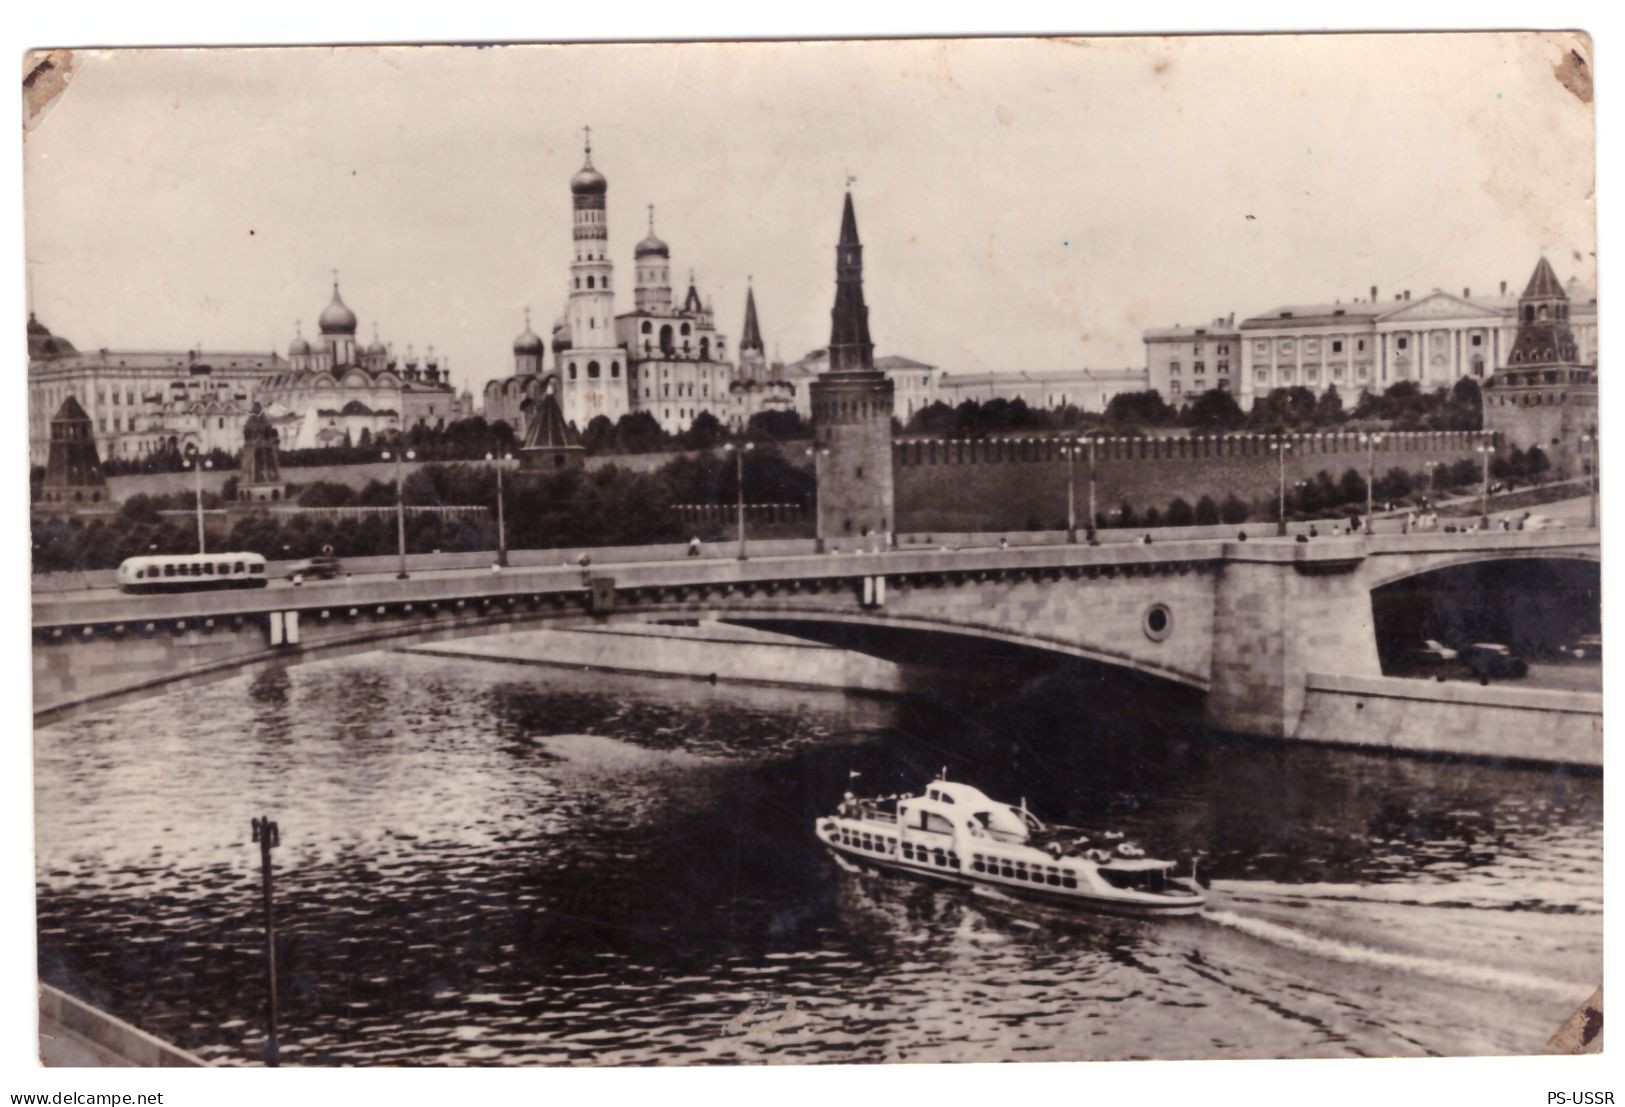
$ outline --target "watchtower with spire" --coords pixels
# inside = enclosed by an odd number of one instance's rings
[[[1505,364],[1498,368],[1483,388],[1484,429],[1500,433],[1505,444],[1526,449],[1538,447],[1549,456],[1554,468],[1578,476],[1591,455],[1580,441],[1580,435],[1597,432],[1597,366],[1581,363],[1569,316],[1571,307],[1567,293],[1546,258],[1541,257],[1518,303],[1518,328]]]
[[[827,368],[810,386],[815,442],[821,452],[818,468],[818,537],[821,544],[858,545],[868,549],[889,541],[895,522],[892,452],[893,382],[874,367],[873,348],[862,284],[862,248],[857,228],[851,191],[846,192],[836,262],[836,286]]]

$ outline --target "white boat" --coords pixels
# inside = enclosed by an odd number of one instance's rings
[[[816,820],[815,834],[839,861],[890,870],[917,877],[988,889],[1042,903],[1141,915],[1191,915],[1200,912],[1206,897],[1194,879],[1174,877],[1175,862],[1147,858],[1137,847],[1119,838],[1092,843],[1078,828],[1048,827],[1022,806],[997,802],[969,784],[937,779],[922,794],[860,799],[848,793],[835,814]]]

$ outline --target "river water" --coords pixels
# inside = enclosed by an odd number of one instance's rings
[[[1114,685],[1032,679],[1017,692],[980,692],[956,705],[577,673],[386,652],[183,692],[40,730],[35,737],[39,952],[41,977],[214,1061],[258,1063],[264,998],[256,814],[276,817],[282,1056],[285,1064],[575,1064],[1429,1055],[1535,1052],[1601,979],[1602,780],[1561,771],[1220,739],[1191,724],[1139,716]],[[957,890],[844,872],[822,854],[810,831],[857,770],[864,792],[916,788],[941,769],[1059,822],[1126,832],[1156,856],[1202,854],[1215,885],[1209,913],[1186,921],[1040,917]]]

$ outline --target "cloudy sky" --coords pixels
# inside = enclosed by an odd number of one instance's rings
[[[631,255],[652,203],[679,282],[692,267],[726,334],[738,341],[747,277],[753,278],[766,341],[790,359],[826,342],[841,194],[850,173],[866,255],[866,287],[876,347],[961,371],[1142,366],[1144,327],[1260,312],[1276,304],[1425,290],[1521,286],[1543,251],[1563,275],[1594,281],[1592,111],[1552,75],[1570,43],[1560,36],[1362,36],[530,47],[341,48],[83,53],[69,88],[31,128],[24,157],[31,307],[79,347],[285,349],[300,319],[310,335],[336,269],[364,336],[446,352],[458,385],[505,374],[527,304],[542,334],[562,309],[570,249],[569,177],[581,164],[581,125],[592,124],[595,163],[607,176],[619,310],[630,309]]]

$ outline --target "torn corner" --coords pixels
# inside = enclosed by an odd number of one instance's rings
[[[1593,79],[1587,55],[1581,52],[1582,45],[1589,50],[1590,41],[1588,36],[1580,36],[1583,41],[1567,48],[1562,57],[1553,67],[1555,78],[1582,102],[1589,104],[1593,99]]]
[[[1603,1048],[1603,991],[1600,985],[1595,992],[1573,1013],[1547,1042],[1548,1047],[1558,1053],[1573,1054],[1601,1053]]]
[[[71,80],[76,63],[74,52],[66,49],[53,49],[46,51],[29,51],[24,58],[23,97],[23,123],[25,136],[37,125],[43,114],[60,96]]]

